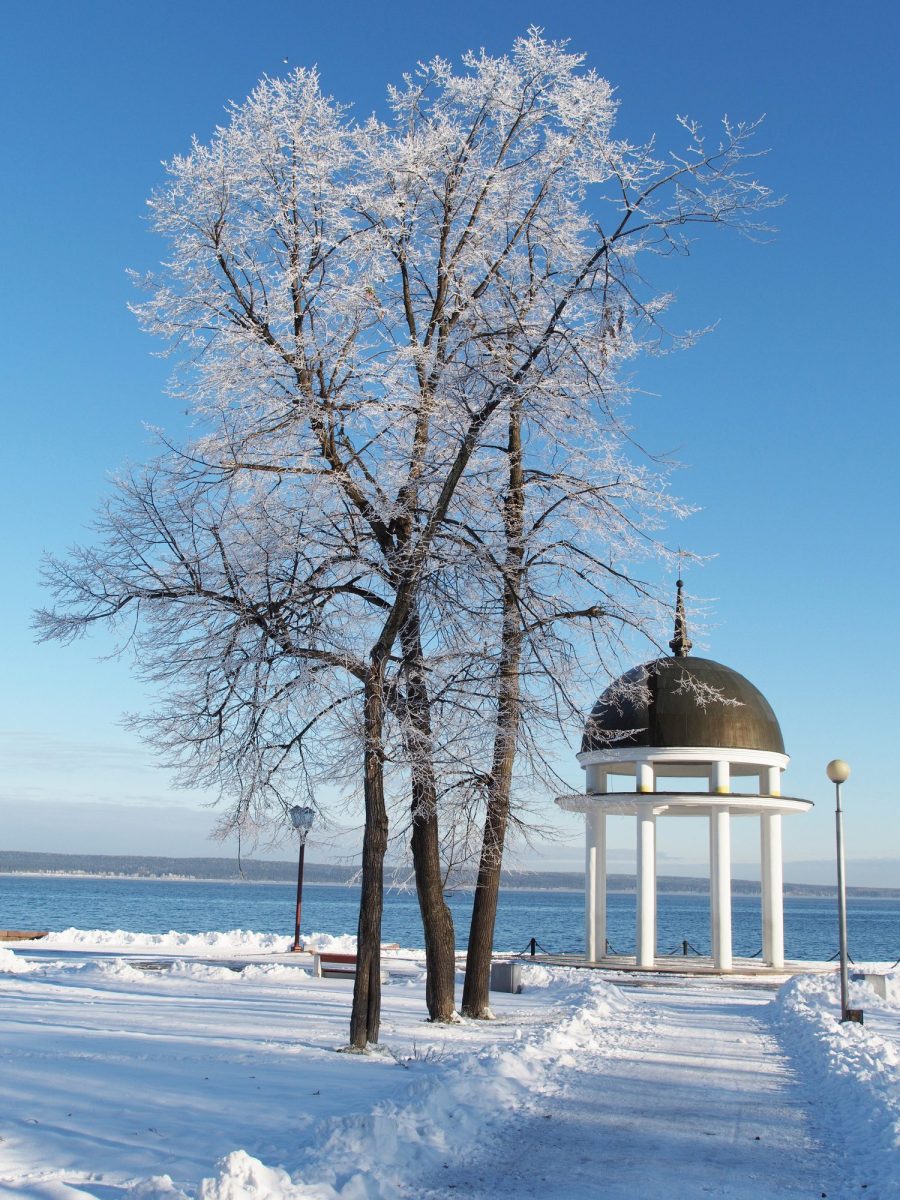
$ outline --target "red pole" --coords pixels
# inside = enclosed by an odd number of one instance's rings
[[[299,852],[297,885],[295,926],[294,939],[292,947],[292,952],[297,952],[301,951],[300,938],[303,875],[304,867],[305,841],[301,841]]]

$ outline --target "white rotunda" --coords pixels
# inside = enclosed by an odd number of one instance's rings
[[[630,813],[636,817],[637,920],[635,964],[650,969],[656,962],[656,826],[659,816],[704,818],[709,830],[711,954],[714,968],[725,972],[733,969],[731,917],[731,818],[758,817],[760,825],[763,961],[772,968],[784,967],[781,816],[810,810],[812,802],[781,795],[781,775],[789,763],[778,721],[766,698],[744,676],[712,660],[691,656],[680,579],[671,654],[636,667],[614,682],[598,700],[587,723],[578,760],[587,775],[584,794],[559,796],[556,802],[563,810],[585,813],[585,866],[586,962],[602,962],[607,956],[606,919],[606,816]],[[706,791],[681,790],[659,784],[675,779],[706,780]],[[616,790],[616,776],[633,780],[633,790]]]

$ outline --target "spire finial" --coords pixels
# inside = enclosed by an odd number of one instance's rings
[[[675,657],[685,657],[689,655],[692,648],[692,642],[688,639],[684,604],[682,591],[684,582],[679,578],[677,582],[677,594],[675,616],[674,636],[669,645]]]

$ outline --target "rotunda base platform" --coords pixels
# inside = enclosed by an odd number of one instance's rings
[[[606,971],[632,976],[700,976],[755,977],[782,980],[798,974],[834,974],[838,969],[834,963],[799,960],[787,961],[783,967],[776,968],[765,965],[757,959],[735,958],[730,969],[717,968],[710,957],[701,956],[657,957],[653,967],[639,967],[631,956],[609,956],[593,961],[586,961],[583,955],[553,954],[521,955],[520,962]]]

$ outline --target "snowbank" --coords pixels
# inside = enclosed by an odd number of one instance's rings
[[[829,1194],[900,1198],[892,1176],[900,1117],[900,1008],[857,986],[852,1000],[866,1009],[866,1027],[839,1025],[836,978],[802,977],[783,989],[775,1003],[738,985],[698,980],[624,994],[593,972],[522,963],[523,995],[494,995],[498,1020],[439,1026],[425,1024],[421,961],[398,963],[395,955],[383,1009],[382,1046],[365,1057],[344,1054],[351,990],[346,980],[311,978],[308,958],[278,953],[288,941],[250,932],[149,935],[70,930],[53,936],[67,948],[0,947],[5,1004],[0,1007],[0,1108],[6,1116],[0,1150],[0,1195],[55,1195],[61,1200],[124,1194],[144,1200],[407,1200],[449,1180],[480,1180],[500,1194],[514,1176],[525,1195],[532,1165],[518,1154],[524,1129],[553,1131],[544,1156],[555,1155],[551,1179],[594,1182],[594,1166],[583,1161],[584,1115],[628,1154],[657,1155],[660,1174],[645,1195],[667,1194],[670,1144],[655,1137],[653,1121],[672,1108],[702,1109],[700,1131],[717,1130],[725,1140],[717,1158],[707,1146],[696,1170],[720,1164],[727,1184],[749,1066],[796,1117],[800,1134],[766,1140],[770,1157],[752,1164],[758,1197],[779,1195],[784,1164],[805,1153],[808,1178],[819,1183],[818,1155],[828,1150]],[[352,949],[352,939],[317,936],[318,945]],[[699,1138],[688,1129],[683,1142],[696,1155]],[[716,1192],[747,1200],[743,1186]]]
[[[121,930],[88,930],[68,928],[61,931],[50,933],[38,943],[39,948],[105,950],[116,951],[140,950],[223,956],[250,953],[287,953],[292,942],[284,936],[241,930],[192,934],[175,931],[159,934]]]
[[[279,1168],[270,1168],[243,1151],[234,1151],[219,1163],[219,1174],[215,1180],[207,1179],[200,1184],[200,1200],[283,1200],[330,1200],[337,1195],[332,1188],[294,1184],[287,1172]],[[346,1192],[346,1200],[365,1200],[372,1194],[366,1191]]]
[[[894,1042],[867,1026],[840,1022],[839,979],[835,976],[797,976],[781,988],[775,1006],[785,1036],[782,1040],[803,1075],[814,1080],[820,1094],[827,1100],[822,1109],[831,1116],[831,1136],[840,1147],[855,1184],[882,1200],[900,1196],[900,1180],[897,1176],[897,1150],[900,1145],[900,1052]],[[900,1011],[896,1004],[879,1000],[870,988],[855,983],[851,987],[851,1004],[862,1008]]]
[[[381,1102],[367,1115],[346,1116],[326,1122],[317,1139],[318,1149],[294,1178],[238,1150],[221,1159],[216,1177],[204,1179],[200,1187],[200,1200],[248,1200],[251,1196],[271,1200],[393,1200],[410,1194],[405,1185],[446,1163],[463,1160],[473,1147],[482,1146],[486,1130],[508,1118],[511,1111],[534,1111],[545,1105],[560,1088],[558,1069],[601,1040],[608,1020],[631,1008],[631,1003],[616,987],[580,972],[565,971],[552,974],[542,967],[523,968],[525,986],[546,989],[549,998],[572,1014],[565,1019],[531,1032],[519,1030],[514,1048],[491,1047],[474,1056],[467,1053],[413,1055],[400,1063],[411,1071],[411,1084],[403,1100]]]
[[[0,974],[27,974],[35,969],[34,965],[28,961],[18,956],[7,948],[0,947]]]
[[[291,939],[280,934],[258,934],[249,929],[234,929],[206,934],[184,934],[172,928],[166,934],[138,934],[126,929],[63,929],[43,937],[40,942],[28,943],[28,947],[74,950],[148,950],[156,953],[201,954],[218,958],[251,954],[289,954]],[[336,937],[329,934],[307,934],[301,939],[306,950],[329,950],[333,953],[355,954],[356,938],[346,933]],[[408,954],[419,956],[418,950],[409,950]]]
[[[221,932],[216,931],[193,934],[172,930],[162,934],[114,930],[69,928],[49,933],[37,943],[28,943],[29,947],[82,950],[137,951],[203,955],[209,957],[230,957],[260,954],[281,954],[290,952],[292,940],[285,936],[239,929]],[[348,935],[334,936],[326,933],[316,932],[302,937],[303,945],[307,950],[354,953],[356,949],[356,937]],[[411,956],[419,956],[419,951],[408,951]]]

